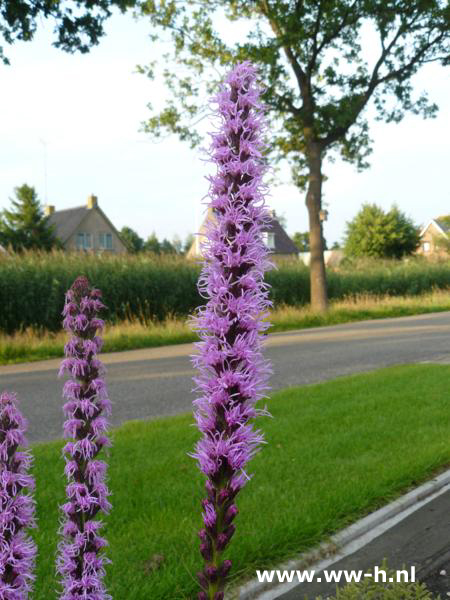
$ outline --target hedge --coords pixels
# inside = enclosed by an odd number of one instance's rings
[[[179,257],[160,257],[146,254],[121,257],[117,256],[55,253],[49,254],[29,253],[21,256],[13,255],[0,259],[0,331],[10,333],[30,327],[57,332],[61,326],[61,315],[65,292],[78,275],[83,274],[102,290],[108,309],[106,317],[109,322],[117,322],[127,319],[136,319],[143,323],[162,320],[169,316],[188,316],[203,300],[198,294],[196,285],[201,265]],[[337,299],[360,294],[383,295],[416,295],[438,288],[450,288],[450,262],[432,263],[411,260],[410,262],[359,263],[328,272],[329,299]],[[267,275],[267,282],[272,285],[271,294],[274,304],[303,305],[309,303],[309,271],[302,263],[282,263]]]

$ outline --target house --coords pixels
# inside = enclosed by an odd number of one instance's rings
[[[271,257],[280,258],[298,258],[299,251],[297,247],[285,231],[276,217],[275,211],[271,211],[271,221],[263,230],[263,239],[267,247],[271,252]],[[191,246],[186,255],[188,259],[192,259],[201,257],[201,240],[202,236],[205,232],[205,227],[208,220],[216,218],[211,208],[209,209],[202,225]]]
[[[48,218],[49,225],[53,225],[55,234],[62,244],[65,251],[78,251],[76,250],[114,253],[126,253],[127,249],[114,226],[99,206],[97,196],[90,195],[85,206],[55,211],[55,207],[47,205],[45,209],[45,214]]]
[[[344,252],[340,249],[334,249],[330,250],[325,250],[323,254],[324,254],[324,261],[326,266],[331,268],[339,266],[342,261],[344,257]],[[310,264],[311,255],[310,252],[301,252],[299,255],[299,259],[307,266],[311,265]]]
[[[424,227],[422,229],[420,233],[420,246],[417,251],[418,254],[428,257],[432,257],[447,256],[448,252],[445,247],[445,243],[450,241],[450,216],[446,216],[433,219]]]

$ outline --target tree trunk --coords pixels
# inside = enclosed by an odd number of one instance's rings
[[[308,209],[309,219],[310,241],[310,276],[311,298],[311,308],[316,311],[325,312],[328,307],[327,289],[324,256],[324,243],[322,227],[322,222],[320,218],[322,186],[322,173],[321,171],[322,159],[320,148],[315,144],[310,147],[308,152],[309,180],[306,198],[306,205]]]

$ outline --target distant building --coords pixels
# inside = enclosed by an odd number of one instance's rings
[[[105,214],[98,205],[98,200],[96,196],[90,195],[85,206],[78,207],[56,211],[54,206],[45,206],[45,215],[49,217],[49,224],[54,226],[55,235],[61,242],[65,251],[83,251],[117,253],[126,253],[127,249],[118,232]]]
[[[267,247],[271,253],[270,257],[289,258],[298,258],[299,251],[297,247],[285,231],[276,217],[275,211],[271,211],[271,221],[263,230],[263,239]],[[206,225],[209,219],[216,219],[212,209],[208,209],[205,219],[199,230],[199,235],[196,235],[192,244],[186,255],[188,259],[200,258],[201,254],[201,248],[202,234],[204,234]]]
[[[432,257],[447,256],[447,251],[439,243],[440,240],[450,240],[450,220],[447,216],[446,218],[441,217],[439,218],[433,219],[420,231],[420,246],[417,251],[418,254],[428,257]]]
[[[340,264],[344,257],[344,252],[339,249],[335,249],[331,250],[324,250],[324,262],[327,267],[335,267]],[[301,252],[299,255],[300,260],[307,266],[309,266],[311,257],[310,252]]]

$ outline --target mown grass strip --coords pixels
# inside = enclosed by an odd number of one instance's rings
[[[240,495],[236,534],[229,552],[235,578],[254,576],[255,568],[267,568],[313,546],[357,518],[387,502],[412,485],[416,485],[450,462],[450,405],[447,400],[450,365],[416,365],[390,368],[312,386],[292,388],[274,394],[267,403],[274,419],[259,419],[268,443],[250,465],[255,476]],[[194,577],[201,564],[196,533],[200,525],[200,501],[202,497],[202,478],[188,452],[193,448],[197,435],[190,415],[147,421],[132,421],[114,431],[114,444],[110,452],[110,483],[114,508],[107,520],[106,535],[110,542],[109,554],[113,561],[108,573],[108,586],[114,598],[140,600],[177,600],[194,598],[196,587]],[[54,565],[59,517],[58,506],[63,500],[63,467],[60,442],[34,445],[39,529],[35,534],[39,547],[38,575],[34,600],[52,600],[56,599]]]
[[[358,296],[344,300],[333,302],[328,313],[324,314],[316,313],[308,308],[284,306],[275,309],[270,316],[272,326],[269,332],[276,332],[347,323],[362,320],[405,316],[450,310],[450,290],[435,290],[434,292],[420,296],[402,297],[376,297],[368,295]],[[162,323],[151,323],[146,326],[136,322],[126,322],[116,325],[107,326],[104,337],[105,341],[103,352],[111,352],[192,342],[198,339],[188,326],[186,319],[167,319]],[[65,332],[39,334],[31,329],[24,333],[9,336],[0,334],[0,364],[7,364],[48,359],[62,356],[66,336]]]

